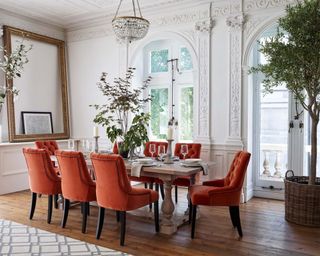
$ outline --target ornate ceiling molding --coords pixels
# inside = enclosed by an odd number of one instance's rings
[[[296,3],[296,0],[251,0],[249,1],[245,1],[244,6],[244,11],[246,12],[259,9],[274,8],[274,7],[285,6],[289,4],[293,4]]]

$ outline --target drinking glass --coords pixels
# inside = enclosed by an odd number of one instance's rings
[[[93,151],[93,144],[90,140],[86,140],[85,145],[85,152],[88,152],[89,153]]]
[[[181,154],[183,155],[183,159],[185,159],[187,154],[188,154],[188,146],[186,144],[182,144],[184,145],[181,145]]]
[[[153,159],[155,152],[156,154],[156,144],[150,144],[149,147],[149,151],[151,154]]]
[[[69,139],[68,142],[68,149],[70,150],[74,150],[75,148],[75,143],[73,139]]]
[[[163,160],[163,156],[164,156],[166,152],[165,147],[164,145],[159,145],[158,148],[158,154],[160,158],[161,162]]]

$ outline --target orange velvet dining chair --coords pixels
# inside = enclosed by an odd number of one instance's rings
[[[56,150],[60,149],[59,148],[57,142],[54,140],[43,140],[39,141],[35,141],[35,144],[36,148],[40,149],[44,149],[48,151],[49,155],[54,155]],[[59,174],[59,170],[57,166],[54,164],[56,164],[53,160],[52,164],[53,163],[56,173]]]
[[[191,238],[194,238],[195,230],[197,207],[198,205],[213,206],[228,206],[232,224],[233,224],[233,227],[237,228],[239,236],[242,237],[243,235],[241,226],[239,209],[240,199],[243,184],[248,164],[249,163],[251,154],[247,152],[243,151],[239,151],[235,156],[229,170],[227,176],[223,179],[203,182],[203,185],[195,185],[191,187],[189,193],[191,200],[191,209],[189,214],[191,214],[192,222]]]
[[[36,203],[37,198],[37,194],[43,194],[48,195],[48,209],[47,222],[50,223],[51,222],[52,210],[53,199],[54,197],[55,208],[58,208],[57,203],[57,199],[59,194],[61,194],[61,179],[56,173],[52,164],[48,151],[43,149],[39,149],[23,148],[23,152],[26,162],[28,169],[28,173],[30,189],[32,194],[32,199],[29,217],[29,219],[32,219],[34,214]]]
[[[91,158],[96,178],[96,185],[97,201],[99,208],[99,214],[96,233],[96,238],[99,239],[100,237],[103,225],[105,212],[105,208],[114,210],[120,213],[121,230],[120,241],[120,245],[123,246],[125,241],[126,221],[126,211],[134,210],[140,208],[149,204],[154,203],[154,208],[155,228],[157,233],[159,230],[159,211],[158,202],[159,194],[155,191],[148,189],[131,187],[129,180],[123,158],[120,156],[115,154],[109,155],[92,153]]]
[[[174,152],[174,156],[176,156],[180,158],[180,159],[184,159],[184,157],[182,153],[181,152],[181,146],[183,145],[187,145],[188,149],[188,153],[186,154],[185,159],[192,158],[200,158],[201,150],[201,144],[197,143],[176,143]],[[191,182],[191,177],[189,176],[182,176],[184,177],[180,177],[174,180],[173,184],[175,187],[175,201],[177,204],[178,200],[178,186],[184,187],[188,187],[188,188],[192,185]]]
[[[73,151],[75,152],[56,150],[56,154],[60,170],[62,181],[62,194],[64,198],[64,209],[62,221],[61,225],[63,229],[67,221],[70,204],[70,200],[75,201],[80,201],[81,205],[83,218],[82,221],[82,233],[86,232],[87,215],[89,214],[89,202],[96,201],[96,186],[95,182],[91,178],[83,155],[81,152]]]

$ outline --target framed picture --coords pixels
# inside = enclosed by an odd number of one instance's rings
[[[52,117],[52,113],[50,112],[38,112],[22,111],[21,113],[22,119],[22,123],[23,133],[26,134],[52,134],[53,132]]]

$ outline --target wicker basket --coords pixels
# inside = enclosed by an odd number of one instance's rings
[[[320,178],[317,178],[316,185],[308,185],[308,177],[304,176],[295,176],[291,170],[286,173],[285,186],[285,218],[287,221],[302,225],[316,227],[320,227]],[[289,174],[293,174],[290,177]]]

